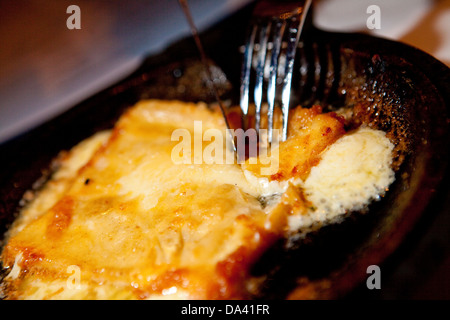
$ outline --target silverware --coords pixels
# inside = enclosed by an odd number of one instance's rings
[[[244,130],[252,127],[249,115],[251,84],[253,84],[253,97],[255,108],[254,127],[259,134],[261,127],[261,114],[264,98],[267,103],[267,120],[268,124],[267,139],[271,144],[274,134],[274,112],[276,101],[277,83],[282,84],[281,91],[281,105],[282,117],[281,140],[286,140],[287,135],[290,95],[294,62],[299,40],[312,0],[290,1],[263,0],[256,3],[245,47],[241,77],[240,94],[240,105],[243,115],[243,124]]]
[[[196,45],[201,57],[202,64],[203,64],[211,87],[215,97],[215,99],[218,104],[225,122],[227,128],[227,132],[231,138],[226,140],[231,144],[229,146],[233,151],[235,158],[238,159],[238,155],[237,150],[234,139],[231,132],[231,128],[229,124],[226,111],[224,106],[221,100],[217,89],[214,83],[213,77],[211,73],[211,67],[210,65],[199,36],[197,28],[195,24],[191,13],[189,7],[187,0],[179,0],[179,3],[184,13],[191,30],[191,33],[194,39]]]

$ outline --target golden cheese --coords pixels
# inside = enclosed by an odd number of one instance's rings
[[[111,132],[102,132],[76,146],[63,157],[60,168],[33,201],[25,208],[9,232],[1,257],[4,267],[9,273],[5,280],[5,296],[10,299],[222,299],[251,297],[254,289],[249,270],[265,250],[295,227],[301,229],[298,217],[313,216],[311,201],[302,190],[311,184],[310,173],[340,137],[346,137],[343,123],[335,114],[323,114],[317,108],[310,111],[298,108],[288,141],[280,144],[279,170],[276,174],[268,176],[258,174],[258,165],[190,163],[178,164],[173,161],[173,150],[180,142],[172,138],[173,131],[182,128],[195,137],[195,121],[201,121],[203,133],[210,129],[218,129],[226,136],[224,122],[219,112],[208,109],[206,105],[168,101],[151,100],[140,102],[124,114]],[[383,159],[384,165],[381,175],[389,171],[389,159]],[[260,199],[272,194],[275,200],[268,204]],[[371,194],[359,202],[369,201],[375,196]],[[383,180],[383,188],[387,188],[391,180]],[[378,136],[382,145],[388,142]],[[227,153],[225,143],[223,153]]]

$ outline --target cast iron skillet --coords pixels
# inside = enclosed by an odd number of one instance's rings
[[[448,196],[448,114],[450,102],[450,69],[427,54],[406,45],[361,34],[324,33],[310,24],[301,42],[294,81],[293,104],[308,106],[317,103],[329,109],[351,106],[369,110],[364,119],[366,123],[387,131],[402,149],[397,156],[399,167],[395,182],[385,197],[371,206],[368,212],[349,215],[342,223],[325,227],[301,240],[294,237],[285,242],[280,242],[255,265],[252,272],[257,277],[263,276],[262,288],[255,298],[333,298],[352,297],[352,291],[364,288],[368,265],[388,266],[400,245],[409,241],[408,236],[428,220],[448,214],[441,200]],[[173,44],[162,53],[148,58],[137,70],[123,80],[91,97],[44,124],[0,145],[0,233],[4,233],[16,215],[24,192],[39,185],[51,172],[51,161],[62,150],[66,150],[95,132],[112,126],[123,111],[141,99],[152,98],[214,102],[214,96],[207,84],[197,50],[191,37]],[[226,104],[236,104],[237,98],[241,60],[239,48],[244,42],[244,32],[252,9],[250,5],[201,34],[204,47],[215,66],[213,72],[223,100]]]

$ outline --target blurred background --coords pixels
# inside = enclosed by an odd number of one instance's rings
[[[0,143],[54,116],[127,75],[138,66],[145,56],[161,51],[169,44],[189,34],[189,29],[177,0],[156,1],[152,0],[45,0],[0,0]],[[365,32],[411,44],[431,54],[450,66],[450,0],[319,0],[315,2],[314,19],[316,26],[325,30],[352,32]],[[189,4],[198,28],[202,30],[237,10],[253,0],[190,0]],[[70,15],[66,11],[69,5],[77,5],[81,12],[81,29],[69,30],[65,24]],[[366,23],[369,16],[366,9],[371,5],[378,5],[381,13],[381,29],[368,30]]]
[[[177,0],[123,0],[0,0],[0,143],[42,123],[46,120],[63,112],[72,106],[123,78],[136,69],[146,56],[157,53],[170,44],[190,34],[188,25]],[[425,51],[450,67],[450,0],[316,0],[314,6],[314,23],[318,28],[329,31],[362,32],[404,42]],[[195,21],[200,31],[205,29],[248,4],[254,0],[188,0]],[[434,276],[413,294],[417,298],[450,298],[449,287],[450,258],[445,260],[441,266],[434,266]],[[398,272],[390,290],[385,291],[384,298],[406,297],[405,292],[413,288],[407,284],[421,268],[407,264]],[[425,245],[416,248],[424,257],[434,253],[429,249],[448,242],[449,225],[441,224]],[[69,30],[65,24],[71,14],[65,12],[70,5],[77,5],[81,12],[81,29]],[[380,29],[368,30],[366,23],[369,16],[366,9],[373,4],[380,8],[381,18]]]

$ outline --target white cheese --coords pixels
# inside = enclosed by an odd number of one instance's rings
[[[384,195],[388,188],[395,178],[394,172],[391,166],[393,145],[383,131],[376,130],[365,127],[361,127],[357,130],[342,137],[326,149],[319,164],[311,169],[310,174],[302,185],[306,198],[312,202],[313,206],[306,215],[292,217],[290,224],[291,229],[306,227],[316,222],[323,222],[333,220],[342,216],[347,212],[362,210],[373,200],[377,200]]]

